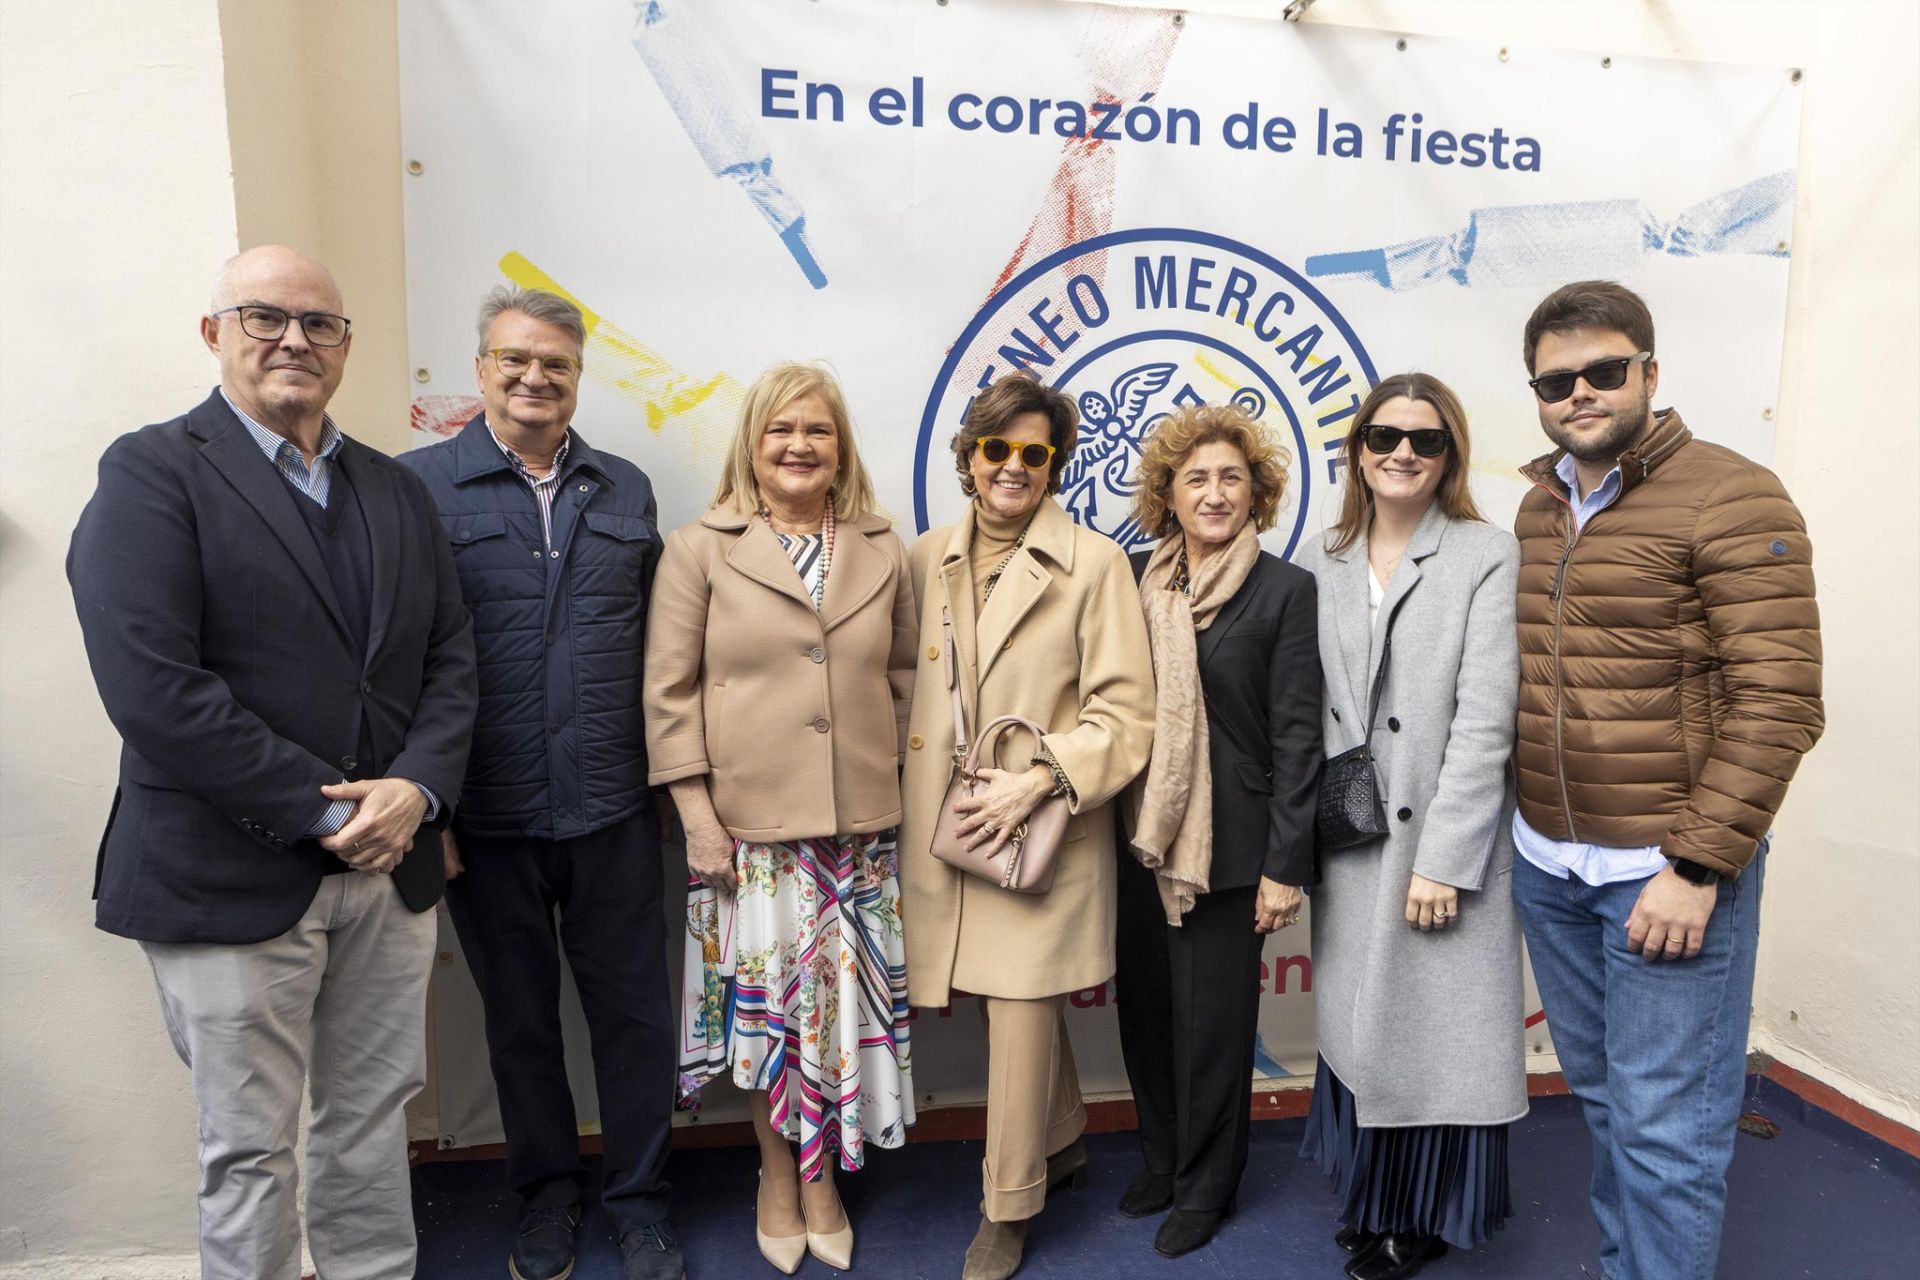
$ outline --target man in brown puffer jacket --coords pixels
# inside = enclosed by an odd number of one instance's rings
[[[1519,788],[1513,889],[1562,1070],[1585,1111],[1595,1146],[1590,1200],[1602,1233],[1602,1272],[1613,1280],[1708,1280],[1714,1273],[1745,1060],[1762,880],[1770,826],[1800,759],[1822,733],[1821,655],[1809,540],[1801,516],[1775,475],[1735,452],[1695,438],[1674,410],[1651,411],[1658,375],[1651,316],[1641,298],[1617,284],[1588,281],[1561,287],[1538,306],[1525,328],[1525,354],[1545,433],[1559,448],[1521,470],[1533,485],[1515,523],[1523,554],[1517,597],[1521,671],[1515,763]]]

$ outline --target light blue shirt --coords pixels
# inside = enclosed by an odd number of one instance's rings
[[[1510,827],[1518,852],[1540,870],[1564,879],[1571,876],[1596,886],[1655,875],[1669,864],[1658,846],[1614,847],[1578,841],[1558,841],[1540,834],[1529,826],[1516,807]],[[1579,494],[1575,458],[1566,453],[1555,467],[1558,475],[1567,486],[1576,535],[1590,518],[1615,502],[1622,492],[1622,476],[1616,465],[1598,486],[1584,496]]]
[[[343,437],[330,417],[324,416],[320,447],[310,467],[298,445],[256,421],[228,397],[223,387],[220,393],[230,409],[287,482],[322,508],[327,507],[335,458],[342,446]]]

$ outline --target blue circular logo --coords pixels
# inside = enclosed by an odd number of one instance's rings
[[[915,517],[918,530],[957,520],[965,507],[949,445],[975,395],[1005,373],[1024,370],[1071,395],[1082,416],[1078,444],[1063,473],[1059,500],[1080,524],[1112,537],[1130,552],[1154,541],[1132,518],[1136,466],[1146,439],[1158,423],[1186,404],[1232,402],[1273,431],[1292,453],[1287,512],[1271,535],[1282,554],[1291,554],[1321,486],[1339,482],[1342,445],[1359,404],[1376,380],[1375,367],[1349,324],[1302,275],[1263,252],[1224,237],[1185,229],[1150,228],[1108,233],[1062,249],[1025,270],[994,294],[953,345],[929,395],[919,428],[915,460]]]

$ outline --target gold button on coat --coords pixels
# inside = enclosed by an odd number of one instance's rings
[[[937,646],[929,646],[927,650],[927,655],[930,660],[937,660],[939,656],[940,651]]]
[[[924,740],[922,736],[917,734],[910,736],[909,743],[911,749],[918,750],[924,746]]]

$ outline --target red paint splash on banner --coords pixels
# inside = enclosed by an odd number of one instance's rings
[[[435,437],[452,437],[483,408],[483,400],[477,395],[422,395],[415,397],[410,406],[410,425],[413,430]]]
[[[1039,210],[987,294],[988,301],[1019,273],[1061,249],[1112,230],[1117,161],[1113,145],[1105,140],[1076,137],[1063,140],[1060,159]],[[1088,87],[1084,101],[1127,106],[1158,90],[1181,31],[1168,11],[1103,9],[1094,11],[1076,53],[1076,66]],[[1058,265],[1052,273],[1061,283],[1083,271],[1105,283],[1105,251],[1096,251]],[[981,335],[974,350],[991,354],[1007,337],[1004,331]],[[986,360],[983,355],[959,375],[976,382]],[[1022,317],[1010,316],[1003,323],[1007,329]]]
[[[1025,267],[1064,247],[1111,230],[1117,161],[1111,144],[1105,140],[1077,137],[1063,140],[1061,156],[1046,197],[1017,248],[989,290],[989,299]],[[1159,89],[1181,30],[1168,12],[1108,9],[1094,12],[1076,54],[1076,64],[1089,86],[1088,101],[1124,107]],[[1061,270],[1083,269],[1104,277],[1104,253],[1096,253],[1062,266]]]

